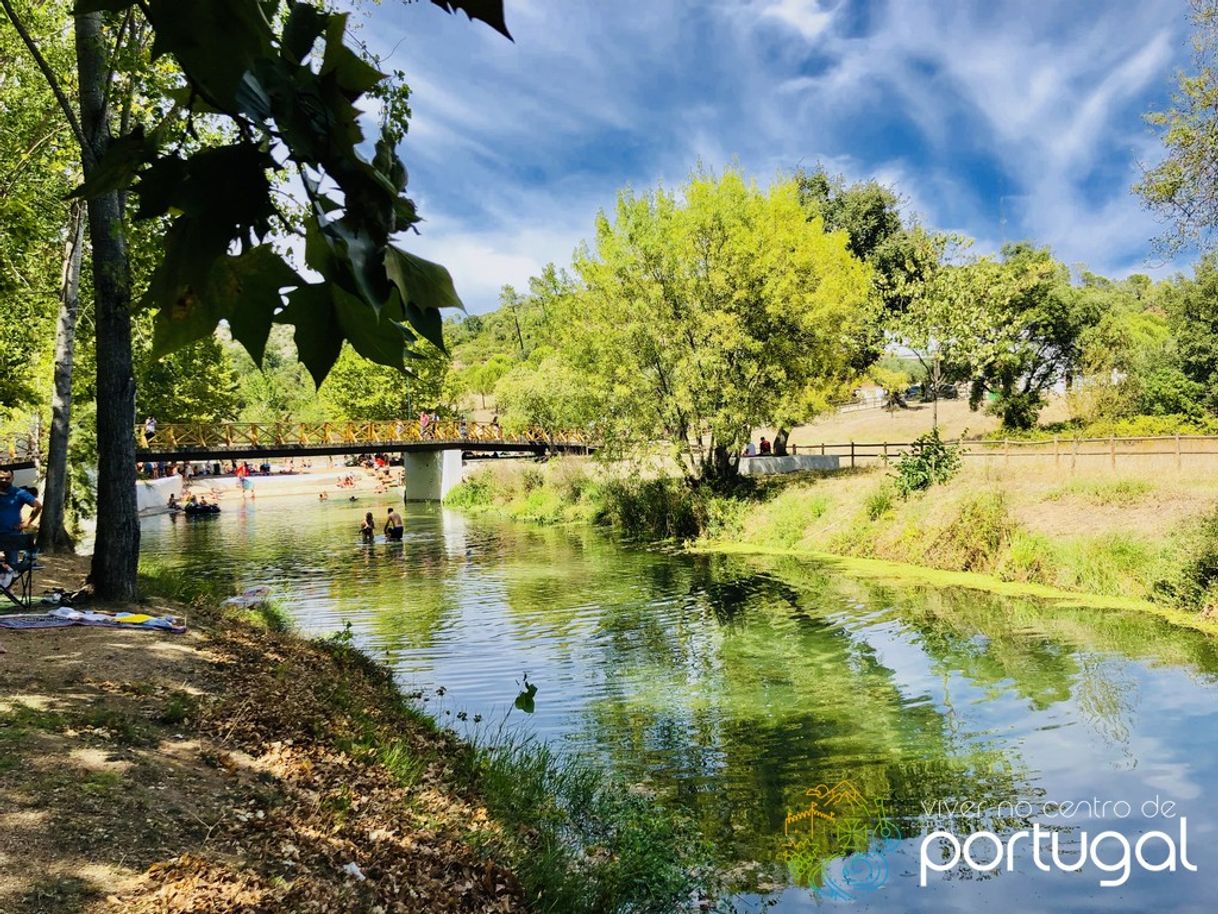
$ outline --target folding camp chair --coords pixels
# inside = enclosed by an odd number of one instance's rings
[[[0,586],[0,592],[15,604],[24,609],[32,609],[33,572],[36,568],[37,552],[34,534],[0,534],[0,551],[6,555],[5,561],[13,570],[14,574],[9,586]]]

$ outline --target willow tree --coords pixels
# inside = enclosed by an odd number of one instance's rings
[[[300,0],[79,0],[74,11],[79,112],[33,40],[12,0],[0,1],[56,96],[80,149],[85,180],[77,195],[87,200],[95,306],[97,374],[98,516],[92,578],[100,595],[121,599],[135,596],[139,535],[135,501],[134,402],[131,332],[131,269],[125,229],[127,193],[139,197],[135,218],[168,220],[163,250],[142,304],[156,312],[155,349],[164,353],[208,336],[223,319],[255,361],[260,363],[273,322],[293,324],[298,352],[318,385],[325,379],[347,341],[361,356],[406,371],[405,358],[420,338],[442,347],[440,307],[461,306],[447,270],[407,252],[392,239],[420,221],[414,204],[406,194],[407,172],[396,151],[401,126],[385,122],[371,161],[361,153],[360,99],[376,94],[390,112],[400,105],[391,80],[346,39],[346,16]],[[136,117],[117,116],[112,106],[116,51],[134,35],[151,31],[153,59],[175,69],[177,88]],[[501,0],[431,0],[447,12],[462,10],[507,35]],[[321,281],[309,282],[270,244],[277,229],[305,235],[304,263]],[[308,203],[303,216],[279,206],[272,188],[289,177],[298,178]],[[225,139],[190,149],[176,141],[198,120],[211,120]]]
[[[575,268],[583,285],[567,318],[562,351],[588,380],[601,405],[598,427],[611,452],[648,447],[666,439],[690,479],[721,480],[736,474],[737,455],[754,428],[788,419],[792,404],[799,404],[805,420],[826,400],[816,393],[837,386],[850,374],[861,323],[869,319],[869,268],[850,253],[845,232],[825,232],[821,218],[808,219],[793,180],[762,190],[734,170],[719,176],[696,174],[678,195],[661,189],[640,197],[628,191],[619,195],[615,217],[599,216],[594,248],[578,255]]]

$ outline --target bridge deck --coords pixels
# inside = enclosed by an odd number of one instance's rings
[[[381,452],[402,453],[454,450],[481,452],[551,452],[587,453],[593,449],[582,434],[570,432],[549,433],[541,429],[530,429],[518,434],[506,434],[496,426],[467,422],[463,432],[460,423],[444,419],[423,431],[417,421],[396,420],[376,422],[316,423],[239,423],[164,425],[148,436],[142,425],[136,427],[137,459],[143,462],[222,459],[245,457],[272,458],[368,454]]]

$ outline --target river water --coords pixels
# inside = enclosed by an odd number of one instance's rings
[[[1218,890],[1215,797],[1218,779],[1218,651],[1214,640],[1139,614],[1067,608],[967,591],[860,581],[814,563],[681,554],[625,547],[592,529],[537,529],[411,505],[403,543],[359,544],[356,529],[366,509],[381,520],[389,502],[364,496],[356,503],[282,499],[226,508],[220,518],[145,520],[143,555],[189,574],[230,577],[244,586],[270,584],[306,633],[326,634],[349,624],[358,645],[393,665],[404,688],[423,690],[431,713],[460,731],[518,728],[600,761],[639,790],[692,813],[736,886],[741,911],[803,912],[843,904],[870,911],[1213,911]],[[526,676],[538,688],[534,714],[510,710]],[[1012,840],[1012,835],[1041,828],[1039,856],[1030,850],[1036,834]],[[1066,872],[1087,841],[1080,871]],[[1058,833],[1059,858],[1052,858],[1050,829]]]

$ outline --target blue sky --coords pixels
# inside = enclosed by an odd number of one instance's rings
[[[411,248],[448,266],[471,313],[491,309],[504,282],[521,286],[549,260],[566,265],[577,242],[591,235],[596,210],[610,207],[620,187],[678,186],[698,161],[718,170],[734,162],[760,181],[819,162],[851,179],[876,177],[904,195],[907,210],[931,228],[967,233],[983,253],[1024,237],[1051,246],[1060,259],[1110,275],[1172,272],[1173,266],[1152,259],[1149,242],[1159,227],[1129,191],[1140,169],[1162,153],[1142,113],[1167,104],[1176,72],[1190,63],[1186,0],[973,0],[894,0],[887,2],[797,0],[505,0],[515,44],[461,15],[451,17],[430,4],[387,0],[361,15],[360,37],[406,74],[414,92],[412,129],[401,148],[425,222]]]

